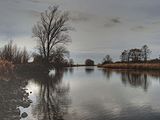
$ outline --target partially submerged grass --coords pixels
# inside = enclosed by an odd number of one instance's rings
[[[112,64],[108,64],[102,65],[98,65],[98,67],[108,68],[117,69],[130,69],[145,70],[160,70],[160,63],[127,63],[129,64],[125,63],[116,63]]]

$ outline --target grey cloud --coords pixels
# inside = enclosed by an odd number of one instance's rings
[[[27,0],[33,3],[40,3],[42,1],[40,0]]]
[[[71,21],[76,22],[85,22],[90,20],[93,16],[93,15],[86,13],[78,11],[70,11],[70,17]]]
[[[31,16],[38,17],[40,16],[41,12],[34,10],[30,10],[28,11]]]
[[[110,20],[114,23],[121,23],[120,18],[118,16],[117,18],[113,18]]]
[[[59,0],[27,0],[27,1],[32,3],[39,4],[43,3],[52,4],[56,2],[59,2]]]
[[[160,25],[160,21],[155,21],[151,23],[154,25]]]
[[[133,31],[137,31],[138,32],[143,31],[147,29],[147,27],[140,25],[138,26],[132,27],[131,30]]]
[[[104,27],[112,27],[116,25],[121,23],[120,17],[116,17],[116,18],[107,19],[105,22]]]

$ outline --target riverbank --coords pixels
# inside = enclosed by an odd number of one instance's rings
[[[160,63],[112,63],[114,64],[110,64],[98,65],[98,67],[104,68],[119,69],[128,69],[143,70],[160,70]]]
[[[45,72],[43,71],[47,72],[51,69],[56,68],[57,69],[61,69],[69,67],[93,67],[97,65],[91,66],[87,66],[83,64],[70,65],[66,66],[55,66],[51,64],[50,65],[40,64],[31,63],[29,64],[17,64],[13,65],[16,67],[14,67],[14,71],[23,72],[30,72],[28,71],[37,72],[35,73],[40,72]]]
[[[92,67],[93,66],[93,67],[98,65],[89,65],[91,66],[83,64],[82,64],[78,64],[76,65],[66,66],[69,67]]]
[[[24,71],[29,72],[27,71],[37,72],[48,71],[49,69],[58,68],[73,67],[84,67],[87,66],[83,64],[69,65],[63,65],[65,66],[59,65],[60,66],[56,65],[58,66],[51,64],[44,64],[34,63],[18,64],[14,64],[11,62],[6,61],[4,60],[0,60],[0,73],[4,74],[5,73],[10,73],[14,71],[18,71],[23,72],[21,71],[26,72]],[[96,66],[95,64],[94,66]]]

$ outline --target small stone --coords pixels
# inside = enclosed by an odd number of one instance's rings
[[[23,112],[21,115],[22,118],[25,118],[29,115],[25,112]]]

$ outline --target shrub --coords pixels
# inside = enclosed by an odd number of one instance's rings
[[[94,66],[94,61],[90,59],[88,59],[85,61],[85,65],[88,66]]]
[[[0,73],[8,73],[13,71],[14,65],[10,62],[6,60],[0,60]]]

